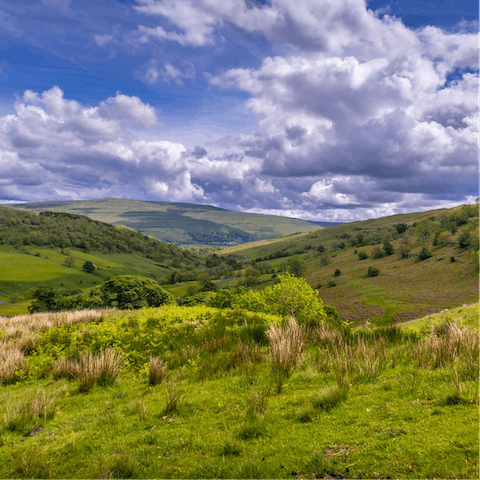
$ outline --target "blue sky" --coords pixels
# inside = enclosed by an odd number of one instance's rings
[[[478,2],[453,0],[437,1],[281,0],[28,0],[18,3],[0,0],[0,203],[114,197],[210,204],[234,210],[276,214],[316,220],[348,221],[473,202],[478,193]]]

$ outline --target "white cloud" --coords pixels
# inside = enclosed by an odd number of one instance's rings
[[[183,79],[193,79],[195,76],[195,70],[193,65],[189,62],[182,71],[178,68],[167,62],[163,62],[163,68],[158,66],[158,62],[152,59],[149,63],[144,79],[147,83],[151,85],[157,82],[159,79],[167,83],[174,82],[181,85],[183,84]]]
[[[94,107],[86,107],[75,101],[65,99],[60,88],[55,87],[40,94],[28,90],[15,104],[15,114],[0,117],[0,166],[1,178],[6,180],[0,183],[0,198],[6,199],[31,200],[50,198],[85,198],[101,196],[116,196],[156,198],[188,201],[203,197],[203,189],[193,183],[189,170],[190,166],[183,145],[163,140],[145,141],[136,139],[133,131],[125,128],[138,126],[143,128],[154,127],[158,122],[155,110],[137,97],[131,97],[119,93]]]

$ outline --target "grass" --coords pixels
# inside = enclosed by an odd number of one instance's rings
[[[472,326],[474,306],[449,314],[466,322],[450,323],[446,311],[425,328],[422,323],[386,328],[361,328],[351,331],[322,327],[312,333],[297,359],[280,394],[276,394],[276,380],[268,357],[273,347],[241,340],[243,323],[204,314],[205,326],[192,325],[191,337],[179,336],[167,356],[147,359],[137,368],[127,363],[115,380],[80,393],[77,382],[62,378],[53,381],[52,362],[46,356],[58,353],[52,339],[63,342],[58,326],[33,350],[25,356],[26,374],[0,388],[0,478],[299,478],[478,478],[478,316]],[[104,332],[124,329],[126,333],[116,337],[115,351],[129,358],[134,337],[147,351],[158,336],[157,330],[141,330],[142,321],[147,329],[157,329],[158,310],[153,309],[124,317],[120,312],[99,323],[65,325],[64,331],[70,335],[70,346],[63,349],[73,355],[77,344],[92,359],[99,354],[90,352],[87,341],[97,330]],[[162,358],[170,378],[151,387],[150,367],[160,368]],[[435,363],[429,352],[438,352],[437,339],[444,341],[442,351],[449,359]],[[294,338],[292,322],[277,331],[276,339]],[[348,365],[342,380],[337,372],[341,365]],[[79,355],[67,361],[81,364]],[[179,309],[179,316],[187,316],[187,309]],[[473,365],[477,366],[468,373],[465,365]],[[45,365],[41,376],[38,364]]]

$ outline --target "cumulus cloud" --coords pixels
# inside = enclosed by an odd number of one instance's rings
[[[163,140],[147,142],[136,138],[131,127],[151,128],[158,124],[155,110],[137,97],[130,97],[117,92],[116,96],[108,98],[97,106],[87,107],[76,101],[65,99],[59,86],[40,93],[28,91],[15,103],[15,114],[7,115],[0,119],[0,169],[2,181],[0,185],[0,199],[32,200],[46,198],[89,198],[103,196],[141,197],[168,200],[195,200],[203,197],[202,188],[194,184],[191,178],[188,160],[184,156],[186,150],[183,145]]]
[[[256,131],[218,139],[213,147],[225,149],[223,154],[211,155],[202,144],[191,149],[167,139],[144,141],[135,136],[136,130],[159,127],[156,109],[139,99],[119,93],[91,107],[66,99],[58,86],[41,93],[26,91],[15,107],[15,113],[0,119],[1,176],[12,180],[0,184],[0,197],[32,200],[48,187],[59,198],[114,196],[203,202],[241,210],[327,220],[351,220],[452,205],[471,200],[478,194],[478,36],[465,30],[446,32],[437,27],[407,28],[399,18],[370,11],[363,0],[297,0],[274,0],[265,4],[242,0],[137,0],[136,10],[160,21],[158,26],[139,25],[132,38],[139,44],[174,42],[181,46],[197,48],[220,44],[226,28],[258,34],[278,44],[277,55],[265,58],[257,68],[231,68],[209,78],[212,87],[247,92],[246,111],[257,119]],[[159,82],[181,84],[195,77],[195,68],[185,60],[170,62],[165,59],[147,62],[142,79],[151,86]],[[112,41],[109,35],[95,35],[97,45],[105,45]],[[18,171],[29,187],[22,190],[14,172]]]

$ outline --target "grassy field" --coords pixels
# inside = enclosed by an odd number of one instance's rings
[[[6,381],[0,391],[0,478],[442,478],[478,478],[479,419],[478,414],[478,304],[406,324],[400,329],[359,329],[348,333],[324,327],[313,330],[278,391],[278,373],[273,338],[254,334],[255,318],[244,313],[245,319],[224,312],[219,318],[214,309],[173,307],[132,312],[70,317],[51,318],[56,327],[46,328],[45,320],[23,318],[22,325],[30,325],[20,337],[8,325],[0,326],[11,334],[14,345],[23,345],[25,365],[14,381]],[[113,344],[123,363],[119,373],[89,389],[82,386],[81,380],[62,378],[59,358],[79,359],[79,350],[100,356],[100,349]],[[296,344],[291,330],[283,329],[279,335],[290,352]],[[164,359],[166,367],[149,367],[148,357],[151,353]]]
[[[56,211],[85,215],[93,219],[112,224],[123,224],[160,240],[180,245],[209,246],[218,246],[233,245],[247,241],[283,236],[298,232],[306,232],[322,228],[318,225],[304,220],[268,215],[232,212],[212,206],[163,202],[148,202],[120,199],[101,199],[97,200],[33,203],[12,205],[10,207],[31,211]]]
[[[7,295],[0,298],[5,304],[0,304],[0,315],[17,315],[28,313],[28,307],[31,297],[24,298],[29,290],[42,286],[50,286],[60,292],[67,290],[82,290],[85,294],[92,287],[115,275],[130,274],[148,276],[162,280],[170,270],[160,266],[154,261],[138,255],[130,254],[104,254],[97,252],[88,253],[70,248],[67,254],[62,254],[60,248],[47,248],[31,246],[20,251],[9,245],[0,245],[0,292]],[[87,261],[92,261],[97,267],[95,274],[90,274],[83,271],[82,266]],[[65,260],[69,255],[75,259],[74,265],[70,267],[65,265]],[[12,295],[16,297],[12,303]]]

